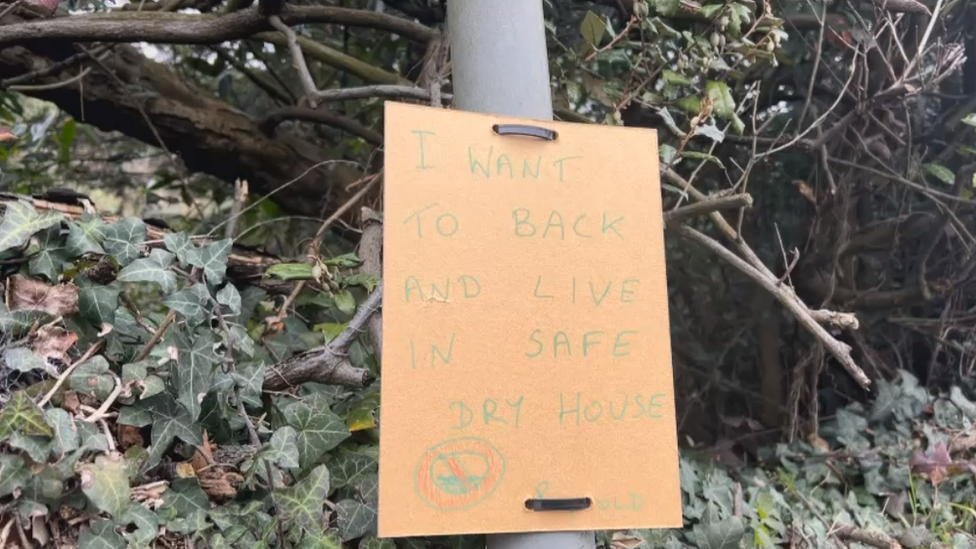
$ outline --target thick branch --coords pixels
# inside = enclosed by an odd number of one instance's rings
[[[303,352],[269,369],[265,376],[263,387],[264,391],[281,391],[308,382],[362,387],[366,382],[368,377],[368,370],[354,367],[347,359],[348,350],[356,339],[364,330],[371,316],[380,309],[382,298],[382,282],[380,282],[369,297],[360,306],[346,328],[329,344]]]
[[[10,24],[0,27],[0,44],[6,46],[30,42],[57,40],[91,42],[136,42],[182,44],[213,44],[250,37],[259,32],[272,30],[272,26],[256,7],[227,14],[148,13],[123,11],[75,15]],[[358,26],[396,33],[412,40],[425,43],[437,36],[437,31],[409,20],[377,12],[326,6],[289,6],[280,13],[281,20],[289,26],[316,23]]]
[[[130,46],[118,45],[102,62],[115,76],[86,60],[79,68],[45,73],[50,66],[75,54],[73,47],[51,44],[45,50],[47,57],[36,54],[22,47],[0,47],[0,80],[34,71],[42,75],[33,81],[37,84],[60,82],[76,75],[84,66],[92,67],[82,86],[74,85],[25,93],[54,103],[78,120],[106,131],[118,131],[152,146],[158,146],[157,133],[170,152],[179,156],[189,170],[207,173],[230,183],[237,179],[248,180],[253,195],[273,196],[274,200],[292,212],[315,216],[346,201],[352,193],[345,186],[359,178],[359,170],[347,163],[334,162],[340,153],[323,143],[317,143],[282,133],[273,137],[267,136],[250,116],[209,93],[183,81],[171,68],[148,59]],[[147,125],[143,112],[152,120],[153,127]],[[285,186],[288,192],[275,192]]]
[[[390,99],[410,99],[424,101],[430,101],[431,95],[429,90],[419,87],[400,85],[374,85],[352,88],[341,88],[317,91],[315,98],[321,102],[331,102],[377,98]],[[442,100],[451,101],[454,96],[445,93],[441,95]]]
[[[382,279],[382,254],[383,232],[382,221],[377,213],[371,209],[364,207],[361,212],[363,232],[360,244],[359,255],[363,262],[362,272],[375,276],[378,281]],[[381,313],[377,312],[371,316],[368,322],[368,328],[374,354],[378,362],[382,364],[382,322]]]

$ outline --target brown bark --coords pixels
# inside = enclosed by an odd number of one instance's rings
[[[191,14],[158,12],[150,13],[123,11],[75,15],[8,24],[0,28],[0,45],[24,44],[30,42],[56,40],[90,42],[137,42],[183,44],[212,44],[249,37],[259,32],[273,30],[266,17],[260,14],[256,6],[241,11],[225,14]],[[290,6],[279,15],[285,24],[328,23],[370,28],[397,33],[411,40],[426,42],[438,35],[437,31],[409,20],[372,11],[324,6]]]

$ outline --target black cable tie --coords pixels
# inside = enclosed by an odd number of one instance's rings
[[[558,134],[556,131],[536,126],[519,124],[496,124],[492,126],[493,132],[500,136],[511,135],[517,135],[540,138],[549,141],[556,141],[558,138]]]
[[[565,511],[584,510],[590,507],[592,500],[588,497],[580,498],[544,499],[528,499],[525,503],[526,508],[533,511]]]

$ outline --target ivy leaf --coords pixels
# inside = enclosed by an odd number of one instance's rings
[[[14,347],[5,349],[3,353],[3,358],[8,368],[16,371],[25,372],[36,370],[45,370],[47,367],[45,360],[40,356],[36,354],[28,347]]]
[[[177,278],[175,273],[166,269],[172,261],[173,255],[163,250],[154,249],[148,258],[137,259],[122,269],[118,275],[117,280],[121,282],[154,282],[159,285],[164,294],[172,294],[176,289]]]
[[[127,265],[139,257],[146,238],[147,232],[144,222],[138,218],[127,217],[117,222],[105,226],[102,231],[103,237],[102,244],[106,252],[114,258],[121,265]]]
[[[172,509],[177,517],[184,518],[189,517],[199,511],[209,511],[210,507],[206,493],[202,490],[196,478],[181,478],[173,481],[168,489],[163,494],[163,504],[160,509]]]
[[[211,284],[216,285],[223,281],[233,241],[232,239],[224,239],[200,248],[193,248],[187,251],[186,255],[186,259],[189,264],[203,269],[207,281]]]
[[[50,281],[56,281],[66,259],[65,247],[61,242],[61,233],[59,227],[52,227],[41,232],[38,238],[39,246],[37,252],[29,261],[29,274],[43,275]]]
[[[299,455],[297,443],[297,434],[293,427],[285,426],[275,431],[271,438],[269,445],[265,450],[264,457],[271,460],[279,466],[285,469],[293,469],[299,467]]]
[[[724,4],[709,4],[702,7],[698,12],[700,16],[706,19],[712,19],[724,8]]]
[[[113,522],[109,520],[101,520],[91,524],[90,528],[82,530],[78,540],[78,547],[82,547],[86,549],[125,549],[126,545],[125,541],[115,530],[115,526]]]
[[[368,532],[375,532],[377,514],[377,510],[367,505],[355,500],[349,499],[341,500],[337,505],[338,518],[337,519],[339,534],[343,541],[347,541],[362,536]]]
[[[333,530],[320,534],[310,534],[306,533],[297,549],[343,549],[342,541],[340,539],[337,532]]]
[[[163,240],[166,249],[175,254],[179,261],[185,265],[187,262],[187,252],[194,247],[186,233],[181,232],[175,233],[168,233],[164,235]]]
[[[960,120],[961,122],[968,125],[976,127],[976,113],[970,113]]]
[[[80,312],[91,322],[95,325],[106,323],[111,324],[114,320],[116,311],[119,307],[119,296],[121,289],[113,285],[109,286],[93,285],[81,288],[78,295]]]
[[[677,12],[680,5],[680,0],[650,0],[656,12],[665,16],[670,16]]]
[[[335,294],[335,304],[338,309],[345,314],[350,315],[354,313],[356,306],[354,297],[348,289],[345,289]]]
[[[706,82],[706,91],[713,104],[713,111],[719,118],[728,119],[732,118],[735,114],[735,103],[728,85],[723,82],[710,80]]]
[[[359,549],[396,549],[396,545],[393,540],[387,538],[379,539],[371,535],[364,537],[359,543]]]
[[[46,436],[53,436],[54,432],[45,419],[43,412],[25,391],[16,391],[0,412],[0,441],[4,440],[16,432],[27,435]]]
[[[695,135],[703,135],[711,139],[717,143],[723,142],[725,138],[725,133],[713,123],[703,124],[696,127],[694,131]]]
[[[246,401],[250,402],[255,406],[260,406],[260,400],[263,388],[264,378],[266,368],[263,362],[257,363],[238,363],[236,371],[232,376],[235,382],[240,389],[241,397]]]
[[[307,263],[279,263],[268,268],[265,272],[265,277],[269,277],[273,276],[285,281],[296,280],[311,280],[315,279],[313,266]]]
[[[141,402],[152,415],[152,426],[151,449],[144,468],[149,468],[156,464],[176,437],[191,445],[203,444],[201,427],[190,415],[188,411],[169,394],[164,392]]]
[[[324,265],[332,266],[350,268],[359,266],[362,262],[355,253],[346,253],[324,261]]]
[[[118,522],[121,525],[135,525],[135,531],[123,533],[123,535],[130,545],[136,547],[148,547],[157,536],[159,524],[158,517],[154,512],[139,504],[134,504],[129,506],[128,510]]]
[[[60,223],[63,218],[62,214],[55,212],[38,213],[32,205],[18,201],[7,203],[0,227],[0,251],[21,247],[28,242],[31,236],[40,231],[54,226]]]
[[[315,533],[322,533],[322,507],[330,491],[329,472],[326,466],[320,465],[312,470],[306,478],[290,487],[275,491],[276,500],[283,519],[294,524],[303,530]]]
[[[738,548],[739,544],[745,533],[744,525],[739,517],[730,517],[721,521],[715,522],[708,524],[698,524],[694,526],[693,530],[696,543],[699,549],[733,549]]]
[[[65,246],[65,251],[69,257],[78,257],[88,253],[103,254],[104,250],[101,245],[103,237],[104,224],[100,217],[89,212],[85,212],[80,221],[69,223],[69,231]]]
[[[330,471],[332,475],[333,488],[341,488],[347,486],[351,486],[363,476],[376,472],[378,465],[375,457],[360,453],[347,452],[336,455],[330,465]]]
[[[88,395],[102,401],[110,395],[115,386],[115,380],[109,373],[109,365],[106,359],[99,354],[90,358],[76,368],[69,377],[69,385],[71,389],[81,394]]]
[[[16,455],[0,453],[0,497],[6,497],[16,490],[24,487],[31,478],[31,473],[23,457]]]
[[[351,435],[343,420],[329,409],[327,403],[314,397],[306,400],[293,402],[283,410],[284,422],[296,430],[300,467],[305,469],[321,460],[325,454]]]
[[[671,84],[678,85],[689,86],[693,84],[692,80],[685,76],[676,72],[669,70],[664,70],[662,73],[662,77],[666,83]]]
[[[62,456],[79,448],[80,444],[80,438],[78,430],[71,416],[65,410],[58,408],[51,408],[44,411],[47,422],[53,428],[54,434],[50,449],[52,458],[59,460]]]
[[[219,304],[226,306],[231,313],[236,315],[241,313],[241,296],[236,287],[232,284],[228,284],[217,293],[216,298]]]
[[[358,273],[344,278],[342,283],[348,286],[361,286],[371,293],[375,288],[377,284],[377,280],[376,275],[364,273]]]
[[[954,185],[955,181],[955,174],[949,169],[942,165],[935,163],[929,163],[922,165],[925,171],[947,185]]]
[[[235,352],[240,352],[250,357],[254,357],[255,346],[254,341],[250,336],[245,328],[239,324],[229,324],[230,334],[224,334],[226,338],[229,336],[230,342]]]
[[[190,324],[194,325],[202,323],[206,319],[207,313],[205,306],[209,301],[209,292],[205,284],[199,283],[190,287],[179,291],[172,294],[162,301],[163,303],[184,316]]]
[[[207,332],[188,339],[178,332],[175,337],[176,346],[179,353],[177,365],[173,372],[178,393],[178,400],[187,410],[192,421],[196,421],[199,416],[203,399],[212,389],[214,374],[220,359],[213,349],[214,342],[211,333]]]
[[[379,405],[379,394],[374,392],[355,403],[350,407],[346,415],[346,424],[350,431],[354,432],[371,429],[376,427],[376,423],[374,414]]]
[[[585,42],[594,49],[600,44],[606,30],[606,23],[602,17],[592,11],[588,11],[581,23],[580,30],[582,36]]]
[[[26,452],[29,457],[36,463],[42,464],[47,462],[50,450],[50,443],[49,439],[43,437],[24,435],[18,432],[14,432],[9,441],[10,446],[16,449]]]
[[[80,473],[82,491],[98,509],[109,514],[114,518],[120,518],[126,510],[130,503],[130,486],[124,458],[117,453],[97,455],[93,463],[82,465]]]

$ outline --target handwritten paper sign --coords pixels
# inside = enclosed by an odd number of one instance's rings
[[[657,142],[656,131],[525,120],[387,102],[386,107],[382,399],[380,437],[379,534],[384,537],[506,532],[681,527],[681,514]],[[526,508],[527,499],[592,498],[590,508],[579,511],[534,511]],[[529,124],[558,132],[556,140],[496,134],[495,124]]]

